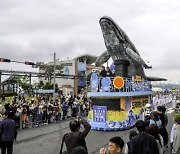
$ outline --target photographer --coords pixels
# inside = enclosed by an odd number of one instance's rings
[[[71,153],[73,149],[79,146],[81,146],[85,148],[87,152],[87,147],[86,145],[85,138],[89,132],[91,128],[90,124],[84,119],[80,119],[78,120],[74,120],[69,123],[69,125],[71,132],[66,134],[65,137],[65,142],[68,154],[69,153]],[[84,126],[84,130],[82,131],[80,131],[81,125]]]

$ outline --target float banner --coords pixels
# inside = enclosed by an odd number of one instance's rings
[[[131,97],[132,109],[137,108],[145,107],[145,106],[149,101],[149,97],[147,96],[141,96],[143,97],[138,96],[140,97]]]
[[[39,93],[37,94],[44,93],[54,93],[54,90],[52,89],[40,90],[42,89],[36,90],[38,89],[34,90],[33,89],[33,93]]]
[[[83,77],[78,78],[78,86],[81,87],[85,87],[86,85],[86,77],[85,79],[86,73],[85,74],[86,70],[86,63],[78,62],[78,76],[85,76]]]
[[[106,117],[107,107],[105,106],[93,106],[93,121],[95,122],[106,123]]]

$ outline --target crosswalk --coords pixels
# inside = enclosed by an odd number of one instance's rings
[[[168,109],[167,112],[167,113],[171,114],[170,113],[174,112],[174,109],[172,107]]]

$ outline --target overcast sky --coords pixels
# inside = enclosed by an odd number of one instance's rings
[[[0,0],[0,57],[18,61],[34,61],[32,62],[42,61],[49,62],[53,60],[53,53],[56,51],[57,59],[64,60],[68,57],[73,58],[83,54],[99,55],[106,50],[102,33],[100,28],[99,21],[100,18],[105,15],[111,17],[126,33],[135,45],[144,61],[148,62],[153,68],[150,70],[145,70],[146,76],[154,76],[167,78],[170,83],[179,83],[180,79],[180,5],[180,0],[94,0],[12,0]],[[0,63],[0,69],[23,70],[29,70],[34,71],[31,67],[23,64],[7,63]]]

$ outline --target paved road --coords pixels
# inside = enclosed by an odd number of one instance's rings
[[[69,132],[69,126],[68,128],[69,120],[64,120],[66,121],[61,121],[58,123],[54,123],[49,125],[45,125],[40,127],[28,129],[20,130],[18,134],[17,142],[14,145],[14,154],[58,154],[60,147],[62,137],[65,133]],[[114,136],[121,136],[124,140],[126,143],[128,140],[130,130],[118,131],[110,131],[106,132],[102,131],[97,131],[91,130],[86,139],[87,144],[88,148],[89,154],[98,154],[101,147],[107,147],[109,139]],[[172,110],[169,110],[168,113],[169,119],[169,123],[167,127],[169,133],[172,126]],[[165,154],[170,154],[169,149],[168,149]],[[134,129],[136,128],[131,128]]]

